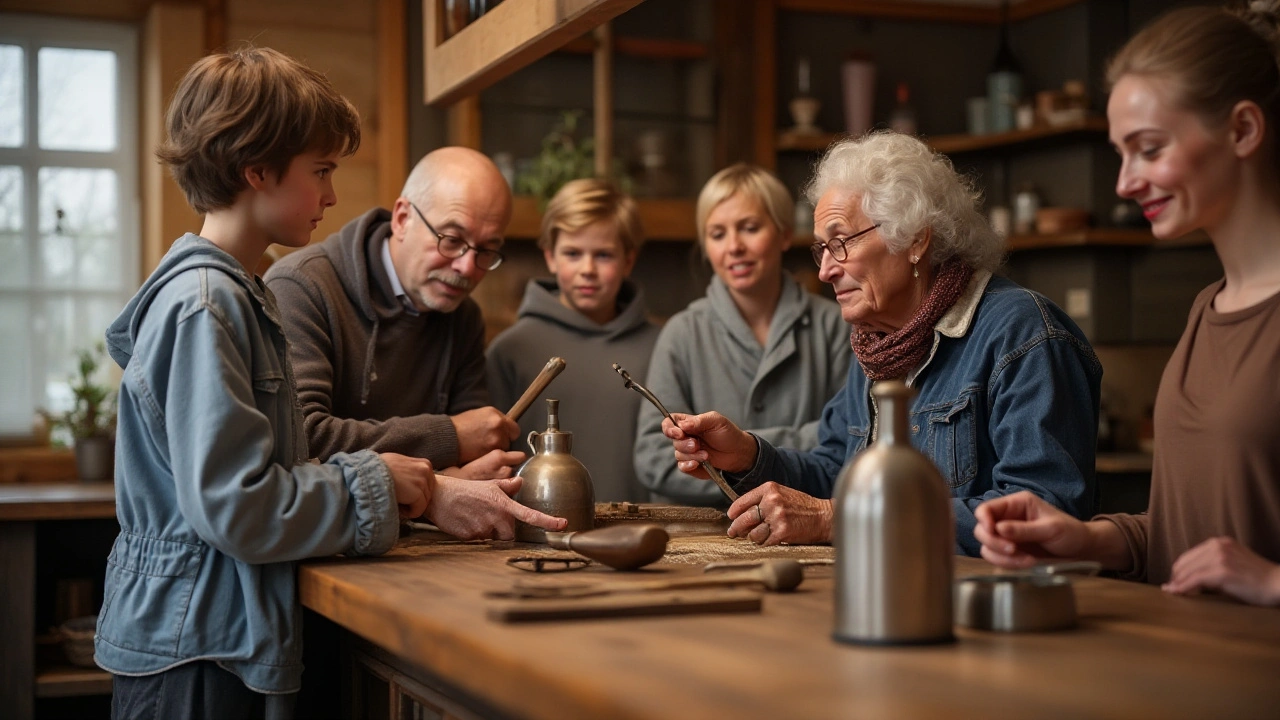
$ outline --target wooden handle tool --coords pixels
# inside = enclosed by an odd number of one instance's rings
[[[761,566],[747,570],[637,582],[558,585],[516,583],[510,591],[490,591],[485,594],[490,597],[520,599],[565,599],[640,592],[677,590],[695,588],[733,586],[755,584],[771,591],[787,592],[795,589],[804,579],[804,568],[792,559],[766,560]]]
[[[651,523],[635,524],[630,523],[580,532],[546,532],[547,542],[553,548],[569,550],[618,570],[635,570],[661,558],[665,554],[670,534],[660,525]]]
[[[738,589],[712,589],[638,595],[625,595],[575,600],[544,600],[537,602],[512,601],[496,604],[488,608],[487,615],[491,620],[503,622],[520,622],[618,617],[718,613],[748,613],[761,611],[762,595],[754,591]]]
[[[542,370],[535,378],[523,394],[506,414],[512,421],[518,421],[523,414],[550,383],[564,370],[566,363],[562,357],[551,357]]]

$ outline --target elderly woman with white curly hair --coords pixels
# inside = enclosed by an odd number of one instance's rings
[[[1074,516],[1088,518],[1097,504],[1094,471],[1101,365],[1081,330],[1050,300],[995,275],[1004,249],[978,210],[980,196],[946,159],[909,135],[876,133],[836,143],[820,162],[805,194],[816,204],[813,253],[822,280],[833,287],[844,320],[852,326],[851,343],[857,362],[851,364],[846,384],[824,407],[818,447],[804,452],[776,447],[737,427],[718,412],[676,416],[662,425],[683,472],[704,478],[699,462],[705,460],[724,471],[742,495],[729,509],[730,535],[765,544],[830,542],[832,534],[832,492],[841,467],[876,438],[876,410],[868,392],[873,381],[900,378],[918,391],[909,418],[912,443],[938,466],[952,493],[958,553],[979,555],[973,511],[985,500],[1026,490]]]

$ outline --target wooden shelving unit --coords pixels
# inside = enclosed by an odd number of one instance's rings
[[[919,0],[775,0],[779,9],[804,12],[854,15],[862,17],[976,24],[998,25],[1002,20],[1000,7],[995,2],[986,7]],[[1080,2],[1080,0],[1023,0],[1010,5],[1009,15],[1012,20],[1022,20]]]
[[[1016,147],[1054,138],[1063,138],[1078,134],[1107,133],[1108,124],[1105,118],[1090,116],[1080,121],[1058,125],[1036,126],[1028,129],[982,135],[961,134],[943,135],[923,138],[934,150],[947,154],[957,154],[982,150]],[[837,133],[814,133],[806,134],[784,131],[778,135],[777,145],[778,151],[800,151],[813,152],[822,150],[845,135]]]
[[[1007,248],[1011,251],[1071,247],[1167,247],[1191,246],[1207,244],[1210,240],[1203,233],[1197,232],[1171,240],[1158,240],[1146,229],[1090,228],[1080,231],[1057,234],[1030,234],[1012,235],[1007,240]]]
[[[698,60],[707,58],[711,50],[704,44],[699,42],[670,39],[614,36],[612,47],[614,54],[619,56],[657,60]],[[564,45],[559,51],[577,54],[592,54],[598,49],[599,43],[591,35],[584,35]]]
[[[1153,457],[1150,453],[1138,452],[1099,452],[1096,456],[1096,470],[1101,473],[1148,473],[1152,471]]]
[[[639,4],[643,0],[525,0],[500,4],[446,40],[444,35],[442,0],[427,0],[424,4],[424,95],[427,103],[446,105],[476,93],[500,79],[559,48],[571,40]]]
[[[99,668],[78,667],[67,664],[43,667],[38,670],[35,680],[37,698],[47,698],[107,694],[112,693],[113,683],[111,674]]]
[[[696,236],[695,213],[695,203],[693,199],[683,198],[638,198],[637,202],[646,239],[652,241],[693,240]],[[539,236],[542,216],[535,197],[523,195],[514,197],[512,219],[506,233],[509,238],[520,239],[533,239]]]

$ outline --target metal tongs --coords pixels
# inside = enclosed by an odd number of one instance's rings
[[[613,363],[612,367],[625,381],[625,388],[634,390],[642,395],[660,411],[664,417],[671,420],[674,424],[675,420],[659,400],[646,388],[633,380],[627,371],[617,363]],[[706,461],[701,461],[701,466],[720,489],[731,501],[736,501],[739,496],[731,487],[719,470]]]

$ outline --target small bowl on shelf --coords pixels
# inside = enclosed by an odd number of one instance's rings
[[[72,618],[58,627],[58,632],[61,638],[61,644],[68,661],[72,664],[81,667],[94,667],[94,637],[96,633],[97,615]]]
[[[1037,233],[1045,235],[1070,233],[1086,229],[1089,223],[1089,212],[1081,208],[1059,207],[1047,207],[1038,209],[1036,213],[1035,228]]]

